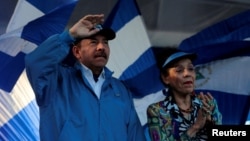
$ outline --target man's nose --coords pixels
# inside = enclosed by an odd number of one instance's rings
[[[101,50],[105,48],[105,44],[100,42],[99,44],[98,42],[97,49],[97,50]]]

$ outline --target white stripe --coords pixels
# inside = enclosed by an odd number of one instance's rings
[[[233,57],[235,58],[231,58],[212,62],[198,66],[196,67],[199,68],[199,73],[201,73],[204,77],[205,78],[196,81],[196,89],[203,89],[210,90],[221,91],[229,93],[236,94],[249,95],[250,93],[250,86],[249,88],[250,80],[250,74],[249,76],[250,68],[249,66],[250,62],[250,57]]]
[[[110,56],[109,63],[108,61],[107,67],[114,71],[114,75],[115,77],[119,77],[124,70],[125,69],[130,65],[147,49],[151,46],[145,28],[145,26],[142,21],[141,16],[136,16],[136,17],[124,26],[121,30],[116,33],[116,38],[113,40],[109,42],[110,46],[110,52],[111,50]]]
[[[0,112],[1,110],[0,119],[0,127],[9,120],[15,115],[19,112],[25,107],[32,101],[35,99],[35,96],[33,91],[28,81],[25,71],[24,71],[19,78],[16,84],[11,93],[8,93],[0,89],[0,93],[1,97],[0,102]],[[39,114],[37,113],[32,113],[37,115]],[[32,115],[26,115],[29,116],[34,116]],[[38,110],[38,107],[34,107],[37,108]],[[31,114],[32,112],[28,113]]]
[[[134,99],[134,101],[135,107],[137,112],[142,125],[145,125],[147,122],[147,107],[151,104],[157,102],[158,102],[165,99],[165,97],[167,96],[163,95],[162,90],[161,90],[157,92],[152,94],[146,95],[145,97],[138,99]]]
[[[16,30],[15,30],[4,34],[0,36],[0,51],[4,53],[14,57],[15,56],[21,51],[27,54],[28,53],[34,50],[37,46],[35,44],[25,40],[21,38],[20,37],[23,29],[21,28]]]
[[[246,120],[245,125],[250,125],[250,120],[248,121],[247,122]]]
[[[24,26],[25,25],[29,22],[35,19],[44,15],[44,13],[43,13],[38,9],[25,0],[19,0],[15,9],[14,13],[13,13],[10,21],[6,30],[6,32],[9,32],[17,29]]]

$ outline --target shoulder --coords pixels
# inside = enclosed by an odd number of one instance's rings
[[[110,78],[112,79],[110,79],[112,84],[115,85],[126,88],[127,90],[127,87],[125,83],[123,83],[125,82],[117,78],[113,77]]]
[[[158,101],[160,102],[156,102],[151,104],[147,107],[147,112],[150,112],[148,113],[155,111],[153,112],[159,111],[161,111],[159,110],[163,108],[163,105],[164,101]]]

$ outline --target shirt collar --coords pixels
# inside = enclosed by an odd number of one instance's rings
[[[93,73],[92,72],[88,67],[81,63],[82,68],[83,66],[83,71],[85,72],[83,72],[86,77],[86,75],[89,76],[93,76]],[[100,78],[105,79],[105,72],[103,68],[102,71],[99,77]]]

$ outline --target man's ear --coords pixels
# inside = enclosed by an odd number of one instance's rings
[[[74,56],[78,59],[80,58],[80,48],[76,45],[75,44],[72,48],[72,52]]]

